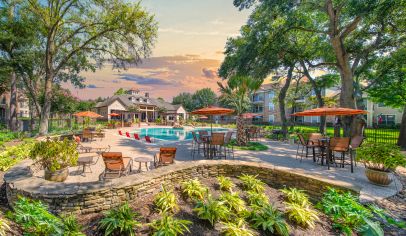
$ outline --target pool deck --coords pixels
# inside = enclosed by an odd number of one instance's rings
[[[247,161],[260,163],[263,162],[291,169],[294,172],[309,174],[328,180],[340,180],[361,188],[360,199],[364,202],[378,200],[394,195],[403,188],[396,176],[390,186],[386,187],[377,186],[370,183],[364,175],[364,167],[359,165],[354,168],[354,173],[350,172],[349,165],[344,168],[339,168],[334,166],[329,171],[326,166],[321,166],[313,162],[311,158],[305,159],[301,162],[295,158],[297,146],[282,142],[277,141],[261,140],[261,142],[267,145],[269,149],[265,151],[245,151],[235,150],[235,160]],[[124,156],[128,156],[133,158],[142,157],[151,161],[147,164],[152,168],[153,158],[154,154],[158,152],[160,146],[173,146],[177,147],[176,161],[181,162],[193,161],[191,155],[191,141],[168,142],[160,141],[152,144],[148,144],[143,141],[139,141],[118,135],[118,130],[113,130],[106,130],[106,136],[103,140],[97,139],[96,141],[83,143],[83,146],[98,147],[104,147],[110,144],[111,148],[110,151],[122,152]],[[104,163],[100,157],[95,165],[91,166],[92,173],[86,173],[84,177],[81,173],[78,167],[71,167],[69,176],[66,182],[70,183],[97,182],[104,169]],[[138,168],[138,163],[134,163],[132,175],[136,176]],[[133,132],[135,128],[125,128],[121,131],[125,131]],[[203,160],[205,157],[196,155],[198,160]],[[142,171],[145,171],[145,166],[142,166]],[[43,175],[40,171],[37,175]],[[98,155],[94,154],[96,159]]]

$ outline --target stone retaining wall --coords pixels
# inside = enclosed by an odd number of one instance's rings
[[[16,199],[18,195],[26,196],[34,199],[38,199],[48,203],[51,211],[56,213],[65,212],[72,212],[84,214],[96,212],[109,209],[121,204],[126,201],[130,201],[157,193],[160,189],[161,184],[172,185],[178,185],[181,181],[193,178],[204,178],[215,177],[221,175],[236,177],[243,173],[256,175],[270,186],[275,188],[288,187],[295,187],[306,190],[313,200],[319,199],[328,186],[349,190],[358,195],[360,190],[358,187],[344,182],[332,180],[327,180],[320,176],[310,176],[293,170],[288,168],[279,167],[268,164],[238,161],[227,161],[203,160],[205,161],[183,162],[179,162],[173,165],[141,173],[102,182],[80,183],[54,183],[32,175],[31,166],[32,162],[28,161],[23,162],[13,168],[5,175],[4,179],[6,183],[7,198],[11,206]]]

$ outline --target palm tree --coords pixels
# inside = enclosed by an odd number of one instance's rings
[[[220,101],[234,109],[237,115],[236,123],[237,127],[237,143],[240,147],[247,144],[247,137],[245,131],[245,120],[241,115],[246,112],[250,110],[251,106],[250,95],[255,91],[259,89],[263,81],[262,79],[256,79],[246,76],[231,76],[227,81],[226,85],[224,85],[220,82],[217,83],[220,88],[221,95],[220,97]]]

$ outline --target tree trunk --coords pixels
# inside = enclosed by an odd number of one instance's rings
[[[11,76],[10,81],[11,81],[10,94],[10,106],[9,129],[12,131],[18,131],[17,110],[17,80],[15,72],[12,72],[10,76]]]
[[[32,100],[33,99],[29,99],[29,112],[30,118],[29,131],[31,134],[32,136],[35,129],[35,119],[36,115],[35,117],[34,106]]]
[[[400,129],[400,131],[397,144],[403,149],[401,150],[406,150],[406,105],[405,105],[403,113],[402,118]]]
[[[239,116],[238,115],[236,119],[237,133],[237,145],[240,146],[245,146],[247,143],[247,137],[245,129],[245,121],[243,117]]]
[[[48,132],[48,123],[50,114],[51,106],[52,86],[52,84],[53,76],[51,72],[47,72],[46,74],[45,85],[44,98],[44,102],[41,113],[40,117],[39,132],[40,135],[46,135]]]
[[[281,89],[281,90],[278,97],[279,107],[282,125],[283,136],[285,140],[286,138],[286,137],[288,129],[288,121],[286,117],[285,106],[285,100],[287,91],[290,85],[292,79],[294,66],[291,66],[288,71],[287,77],[285,83]]]
[[[323,98],[321,94],[321,90],[317,85],[315,81],[308,71],[308,70],[304,61],[301,61],[301,64],[305,75],[309,80],[315,93],[318,104],[318,107],[324,107],[324,102]],[[326,116],[320,116],[320,122],[319,129],[320,133],[324,134],[326,130]]]

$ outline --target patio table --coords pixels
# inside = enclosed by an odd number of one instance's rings
[[[148,171],[149,169],[147,164],[151,161],[149,158],[143,157],[136,157],[138,158],[133,158],[133,161],[137,162],[139,165],[138,172],[141,172],[142,170],[142,165],[144,162],[146,170]]]
[[[88,173],[92,173],[91,164],[92,166],[94,157],[97,157],[98,156],[93,153],[86,153],[84,154],[83,154],[79,157],[77,162],[80,169],[81,166],[82,172],[81,174],[84,176],[86,176],[86,168],[90,169]]]

